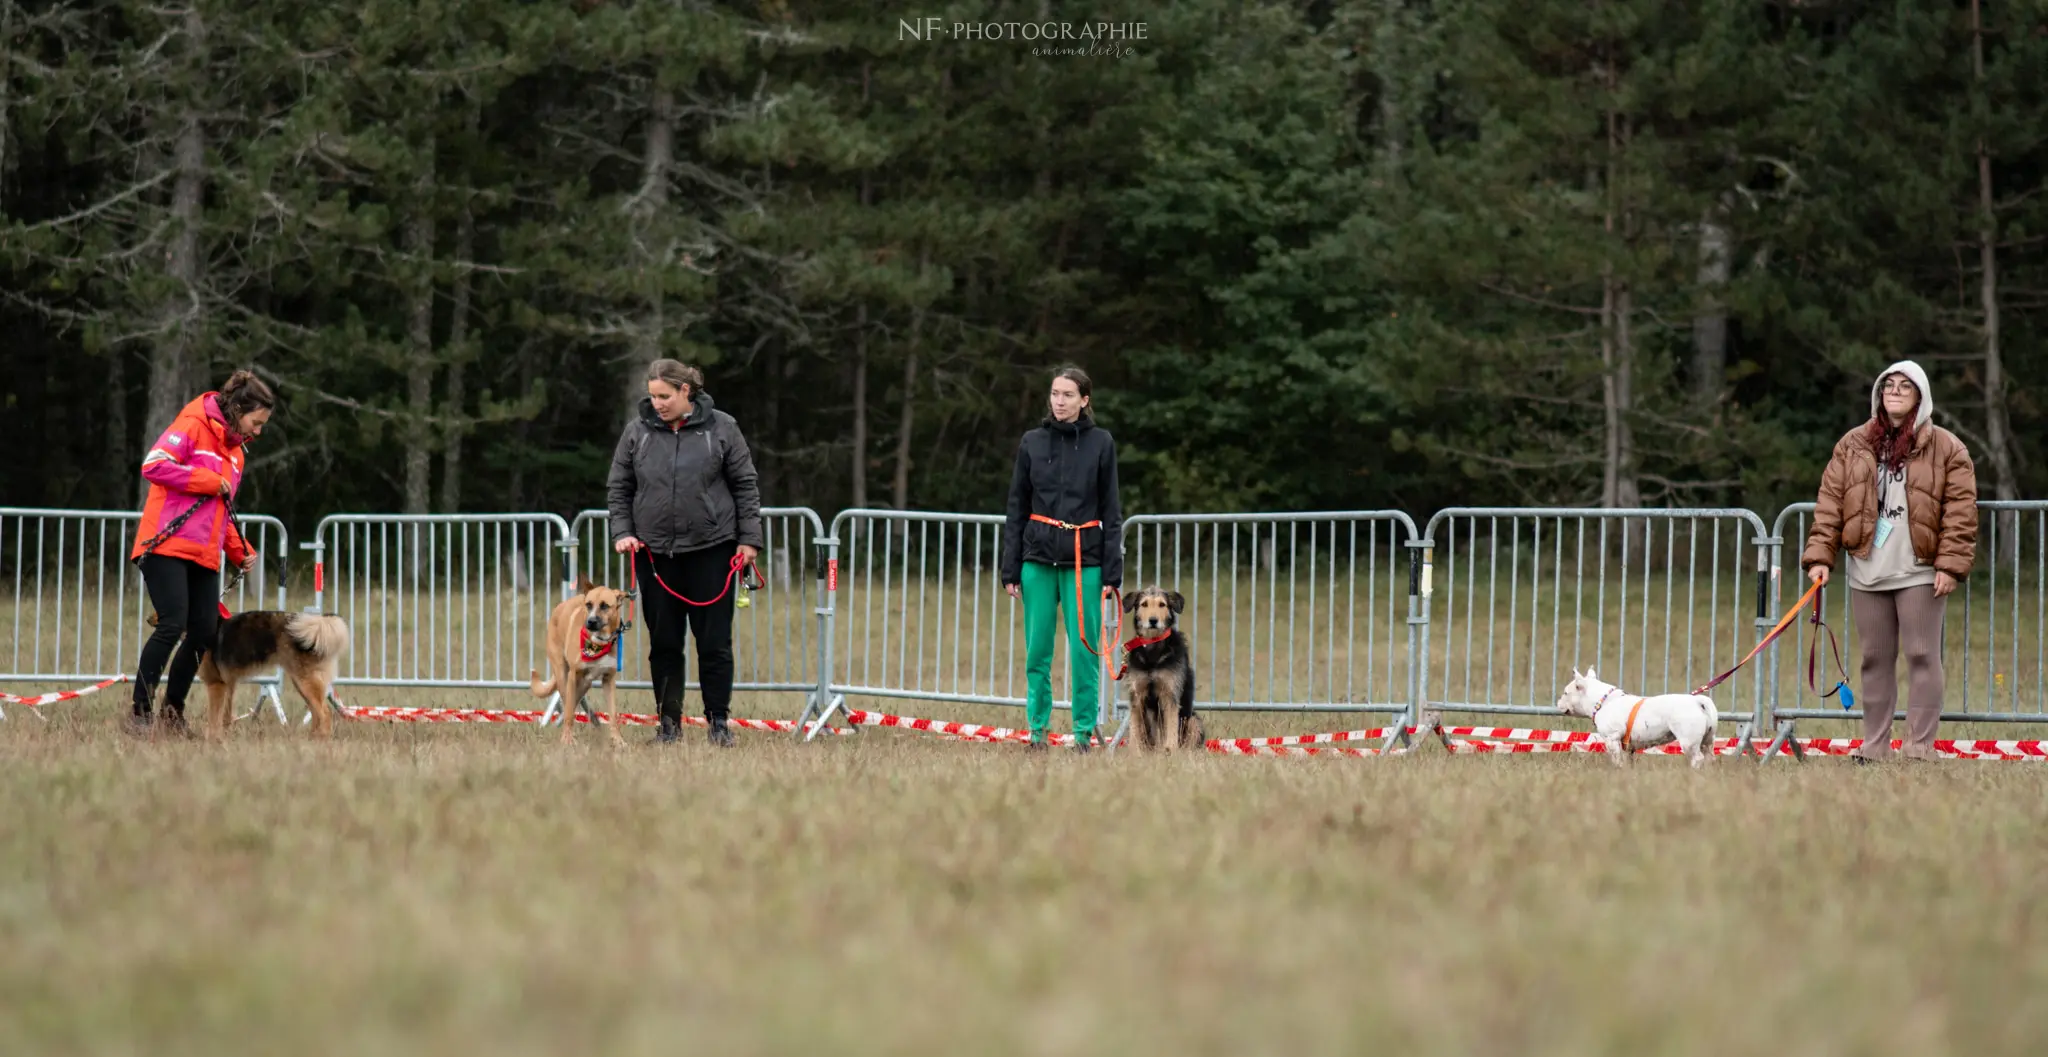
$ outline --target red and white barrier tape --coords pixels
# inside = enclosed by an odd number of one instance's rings
[[[1229,754],[1257,754],[1247,751],[1264,748],[1330,744],[1342,742],[1369,741],[1384,739],[1391,731],[1386,728],[1277,737],[1228,739],[1211,739],[1205,744],[1213,751]]]
[[[859,726],[877,726],[907,729],[952,736],[967,740],[990,742],[1028,742],[1030,733],[1010,728],[908,717],[860,710],[848,710],[848,721]],[[1072,745],[1074,736],[1068,734],[1050,734],[1048,740],[1053,745]]]
[[[340,713],[350,718],[376,721],[425,722],[540,723],[548,714],[541,710],[505,710],[362,706],[339,705]],[[740,729],[793,734],[801,728],[796,721],[728,718],[728,726]],[[620,726],[656,726],[659,717],[637,713],[620,713],[616,718]],[[708,720],[700,716],[684,716],[683,723],[694,726],[708,726]],[[592,718],[578,711],[572,715],[576,722],[590,723]],[[848,728],[828,728],[833,734],[852,733]]]
[[[25,706],[33,709],[45,705],[69,700],[88,695],[115,684],[131,681],[131,676],[125,674],[115,676],[93,685],[75,690],[51,692],[34,697],[24,697],[0,692],[0,703]]]

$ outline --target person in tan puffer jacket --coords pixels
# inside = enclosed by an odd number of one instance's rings
[[[1887,758],[1897,700],[1896,660],[1902,646],[1908,663],[1907,729],[1901,754],[1909,759],[1933,760],[1935,736],[1943,706],[1942,637],[1946,596],[1972,571],[1977,535],[1977,493],[1974,465],[1965,445],[1952,432],[1932,424],[1933,401],[1924,370],[1910,359],[1887,366],[1871,389],[1871,419],[1840,438],[1819,487],[1817,508],[1801,559],[1809,580],[1826,585],[1837,551],[1845,553],[1852,616],[1860,637],[1864,744],[1851,754],[1861,763]]]

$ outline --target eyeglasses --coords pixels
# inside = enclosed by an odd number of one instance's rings
[[[1902,379],[1884,381],[1881,387],[1882,393],[1903,393],[1910,394],[1918,391],[1912,382]]]

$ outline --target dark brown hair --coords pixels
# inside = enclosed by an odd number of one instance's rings
[[[1076,385],[1080,396],[1086,398],[1092,397],[1092,383],[1087,373],[1077,366],[1067,365],[1056,370],[1053,375],[1053,380],[1064,379],[1073,381]]]
[[[275,408],[276,398],[273,390],[250,370],[241,369],[234,372],[219,390],[219,405],[230,426],[237,427],[243,417],[255,411]]]
[[[1919,402],[1926,399],[1915,384],[1915,413],[1901,426],[1894,427],[1880,400],[1878,409],[1866,427],[1865,438],[1875,454],[1880,465],[1897,474],[1911,453],[1916,435],[1915,424]],[[1884,378],[1897,377],[1912,381],[1903,372],[1894,372]]]
[[[666,357],[651,362],[644,377],[646,381],[662,381],[679,390],[687,386],[694,392],[703,390],[705,383],[703,373],[697,368]]]

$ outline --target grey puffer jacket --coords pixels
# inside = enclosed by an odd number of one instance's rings
[[[636,537],[658,554],[670,555],[734,541],[761,549],[764,545],[758,478],[746,441],[732,416],[716,410],[709,393],[693,393],[693,408],[675,429],[660,419],[648,398],[641,399],[638,418],[625,427],[614,453],[607,484],[610,533],[614,542],[629,535]]]

